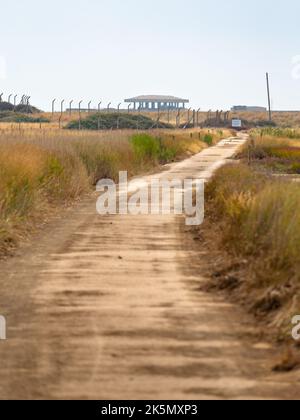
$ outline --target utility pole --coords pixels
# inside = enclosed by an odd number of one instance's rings
[[[52,104],[52,118],[54,115],[55,109],[55,105],[56,99],[53,99]],[[22,100],[23,102],[23,98],[22,96]]]
[[[79,103],[79,130],[81,130],[81,105],[83,101],[82,99]]]
[[[269,117],[269,121],[272,122],[272,118],[271,103],[270,90],[269,77],[269,73],[266,73],[267,90],[268,97],[268,101]]]
[[[74,101],[75,100],[71,100],[69,104],[69,113],[70,117],[72,113],[72,105]]]
[[[27,101],[26,105],[27,113],[29,113],[30,102],[29,104],[29,102],[31,97],[29,96],[28,95],[26,99]]]
[[[62,100],[61,103],[61,111],[59,119],[59,128],[61,128],[61,122],[63,115],[63,107],[65,100]]]

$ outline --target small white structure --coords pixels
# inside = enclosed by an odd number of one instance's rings
[[[239,129],[243,128],[242,127],[242,120],[240,119],[232,119],[232,128]]]

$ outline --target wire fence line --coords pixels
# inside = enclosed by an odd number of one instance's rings
[[[159,128],[161,124],[169,124],[171,128],[183,129],[194,128],[200,128],[205,125],[219,127],[229,126],[229,111],[224,112],[219,110],[215,111],[202,112],[200,108],[196,109],[189,108],[167,109],[158,107],[156,110],[148,110],[141,108],[133,109],[130,103],[126,109],[121,108],[122,103],[118,103],[117,107],[113,107],[110,101],[106,107],[102,107],[103,101],[98,101],[96,108],[92,107],[93,100],[86,101],[82,100],[76,101],[72,98],[69,102],[64,99],[53,98],[51,101],[51,113],[45,113],[30,105],[31,96],[27,95],[16,95],[9,93],[6,101],[3,94],[0,90],[0,112],[2,109],[1,105],[8,105],[9,110],[16,111],[17,107],[21,107],[19,112],[31,114],[39,113],[44,114],[51,114],[50,121],[35,121],[41,128],[49,122],[57,124],[58,128],[65,128],[67,123],[73,118],[73,121],[78,120],[78,129],[81,130],[86,116],[93,114],[99,114],[97,129],[101,130],[105,129],[102,123],[102,115],[107,113],[107,115],[116,113],[118,116],[114,124],[109,128],[114,130],[121,129],[126,115],[146,116],[153,121],[152,125],[144,127],[142,121],[136,118],[136,129],[141,129],[140,124],[143,129],[150,129]],[[20,121],[18,127],[20,129],[23,122]],[[83,106],[84,102],[87,106]],[[26,123],[31,121],[23,121]]]

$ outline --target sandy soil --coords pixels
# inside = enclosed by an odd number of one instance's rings
[[[88,199],[51,224],[29,244],[21,248],[16,256],[0,264],[1,280],[0,313],[7,317],[8,340],[0,342],[1,375],[0,380],[0,398],[40,399],[199,399],[298,398],[300,394],[299,373],[272,374],[270,368],[275,352],[270,345],[257,339],[257,330],[251,318],[219,297],[198,290],[205,279],[200,272],[205,262],[192,236],[187,232],[182,216],[98,216],[95,210],[95,199]],[[226,141],[183,162],[171,165],[158,176],[164,177],[182,177],[190,176],[208,178],[213,170],[231,156],[244,138]]]

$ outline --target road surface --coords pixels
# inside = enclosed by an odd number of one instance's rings
[[[0,263],[1,273],[0,313],[6,316],[8,340],[0,342],[0,397],[4,399],[198,399],[295,398],[299,396],[299,372],[274,375],[269,368],[274,354],[271,346],[257,340],[257,332],[251,320],[239,310],[219,297],[199,291],[199,286],[204,279],[201,273],[202,255],[192,236],[186,231],[183,216],[98,216],[95,210],[95,198],[89,198],[64,214],[62,218],[54,221],[29,244],[20,248],[15,257]],[[225,141],[183,162],[170,165],[159,177],[210,177],[213,170],[230,158],[245,138]]]

